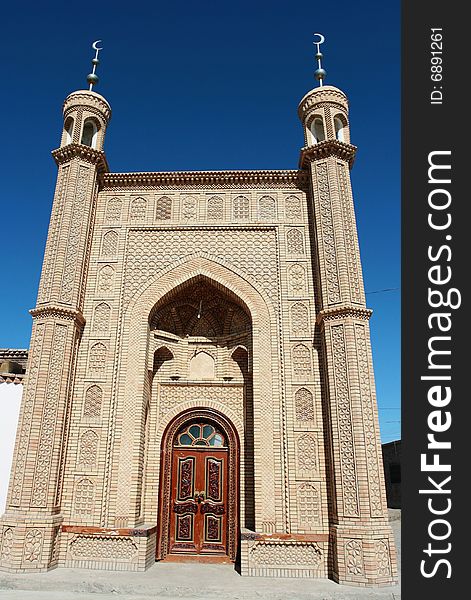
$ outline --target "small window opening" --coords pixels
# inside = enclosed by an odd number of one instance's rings
[[[311,125],[311,132],[313,139],[313,143],[317,143],[325,140],[325,132],[323,122],[321,118],[315,118]]]
[[[96,149],[97,128],[95,123],[91,120],[86,120],[83,127],[81,143],[85,145],[89,146]]]
[[[345,130],[344,124],[340,118],[339,117],[335,117],[334,122],[336,138],[338,140],[344,142],[345,140],[344,130]]]

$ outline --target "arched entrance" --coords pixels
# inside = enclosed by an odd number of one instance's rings
[[[199,556],[235,560],[236,555],[239,524],[239,440],[235,428],[225,416],[213,409],[190,409],[174,419],[167,428],[162,441],[159,529],[157,559],[163,559],[167,557],[194,558]]]

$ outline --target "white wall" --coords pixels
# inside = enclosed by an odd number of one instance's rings
[[[14,448],[20,406],[23,389],[23,385],[10,383],[1,383],[0,386],[0,516],[4,512]]]

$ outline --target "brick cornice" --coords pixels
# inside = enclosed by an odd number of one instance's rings
[[[63,319],[74,321],[81,329],[84,326],[85,320],[81,311],[60,306],[48,304],[49,305],[34,308],[29,311],[33,318],[38,319],[42,318]]]
[[[97,167],[97,172],[101,175],[108,172],[109,168],[104,151],[96,150],[83,144],[72,143],[52,151],[52,155],[55,161],[58,166],[71,160],[76,157]]]
[[[340,320],[347,318],[352,318],[362,320],[369,320],[373,311],[365,307],[361,307],[350,305],[342,305],[337,307],[321,310],[318,314],[316,319],[318,324],[321,324],[327,321]]]
[[[302,147],[300,155],[299,164],[300,169],[304,169],[308,167],[311,162],[331,156],[335,156],[348,162],[351,169],[357,149],[356,146],[342,142],[338,140],[326,140],[303,148]]]
[[[293,170],[242,170],[238,171],[190,171],[168,172],[108,173],[103,175],[103,189],[138,187],[178,188],[183,187],[247,188],[258,187],[264,188],[277,187],[298,188],[305,189],[308,184],[307,174],[303,171]]]

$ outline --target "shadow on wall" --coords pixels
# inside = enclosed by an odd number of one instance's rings
[[[24,385],[20,384],[2,382],[0,385],[0,515],[4,513],[14,448],[17,427],[22,394]]]

